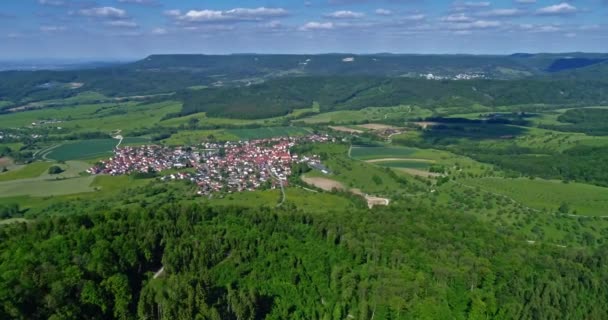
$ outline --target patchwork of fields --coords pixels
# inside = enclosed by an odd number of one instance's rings
[[[538,179],[533,180],[527,179],[482,178],[478,179],[468,179],[458,180],[464,185],[480,188],[485,191],[501,194],[511,198],[516,201],[538,210],[548,210],[555,213],[562,204],[566,204],[570,208],[570,213],[574,214],[592,216],[608,216],[608,188],[599,187],[586,184],[574,183],[565,183],[558,181],[554,181]]]
[[[263,128],[243,129],[232,129],[226,130],[227,133],[235,136],[242,140],[261,139],[270,138],[284,136],[301,136],[305,135],[310,134],[310,131],[304,128],[300,127],[261,127]]]
[[[64,143],[52,149],[46,153],[42,152],[41,157],[58,161],[79,160],[87,159],[107,155],[111,155],[113,149],[115,148],[119,141],[115,139],[98,139],[94,140],[89,140]],[[135,144],[143,144],[149,142],[149,139],[139,138],[125,138],[122,143],[122,145]]]

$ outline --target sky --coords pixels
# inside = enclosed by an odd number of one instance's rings
[[[331,52],[354,53],[432,53],[508,54],[518,52],[608,52],[608,0],[506,0],[484,1],[370,0],[181,0],[1,0],[0,5],[0,59],[10,60],[31,59],[126,59],[141,58],[150,54],[177,53],[225,54],[234,53],[327,53]]]

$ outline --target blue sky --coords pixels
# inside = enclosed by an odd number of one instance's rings
[[[335,52],[364,53],[384,52],[405,53],[447,53],[506,54],[516,52],[608,51],[608,0],[492,0],[470,1],[383,0],[293,0],[289,1],[225,0],[218,1],[204,0],[1,0],[0,5],[0,59],[63,58],[138,58],[154,53],[205,53],[212,54],[249,52],[262,53],[312,53]]]

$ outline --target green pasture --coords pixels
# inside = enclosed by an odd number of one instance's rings
[[[486,191],[504,195],[528,206],[540,210],[550,210],[554,212],[564,203],[570,207],[573,213],[575,210],[577,214],[591,216],[608,216],[608,188],[601,187],[578,183],[565,183],[557,181],[537,179],[533,180],[523,178],[519,179],[491,178],[480,178],[478,179],[465,179],[457,180],[462,184],[473,187],[477,187]]]
[[[0,182],[0,197],[10,197],[21,196],[42,197],[55,196],[91,192],[95,189],[90,186],[95,177],[90,176],[88,177],[81,177],[59,180],[49,180],[27,179],[10,181]]]
[[[42,175],[48,171],[48,169],[52,164],[48,162],[35,162],[23,166],[19,166],[9,171],[4,173],[0,173],[0,182],[4,181],[8,181],[24,179],[36,178]]]
[[[244,129],[232,129],[226,130],[226,133],[233,135],[243,140],[260,139],[285,136],[300,136],[310,134],[310,133],[307,129],[300,127],[260,127],[262,128]]]
[[[393,107],[371,107],[358,110],[348,110],[328,112],[300,119],[297,121],[302,121],[309,124],[320,124],[333,123],[340,124],[396,120],[401,120],[405,121],[411,119],[423,118],[431,116],[433,112],[427,109],[413,106],[395,106]]]
[[[407,160],[405,161],[390,161],[374,162],[375,165],[383,167],[395,168],[408,169],[427,170],[431,165],[431,163],[426,161]]]
[[[420,150],[415,148],[401,147],[373,147],[357,146],[353,146],[350,152],[350,156],[355,159],[360,160],[385,159],[383,158],[403,158],[412,157]]]
[[[195,145],[207,140],[230,141],[239,140],[239,137],[228,133],[223,130],[190,130],[186,131],[181,131],[177,133],[172,135],[170,138],[163,140],[163,143],[167,145],[173,145],[177,146],[184,145]]]
[[[309,191],[299,188],[286,188],[286,198],[284,206],[295,205],[299,208],[326,211],[337,210],[349,207],[353,205],[350,200],[346,198],[326,193],[318,193]],[[265,190],[249,192],[234,193],[221,198],[212,198],[209,203],[216,206],[229,206],[233,205],[254,206],[262,206],[275,207],[282,199],[281,190]]]
[[[118,140],[114,139],[96,139],[94,140],[85,140],[74,142],[68,142],[60,145],[49,152],[41,155],[42,157],[59,161],[76,160],[80,160],[97,157],[105,155],[110,155],[118,143]],[[123,145],[132,144],[142,144],[148,142],[149,140],[142,138],[125,138],[123,141]]]

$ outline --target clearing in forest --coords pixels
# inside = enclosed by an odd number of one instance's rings
[[[335,131],[349,133],[353,134],[354,133],[362,133],[365,131],[343,126],[329,126],[329,128]]]
[[[362,196],[366,200],[368,205],[370,209],[377,205],[388,206],[390,203],[390,199],[372,196],[368,195],[364,193],[359,189],[348,189],[341,183],[337,181],[331,179],[320,177],[302,177],[302,179],[305,183],[309,184],[326,191],[330,191],[330,192],[335,190],[340,191],[348,191],[356,195]]]

